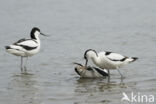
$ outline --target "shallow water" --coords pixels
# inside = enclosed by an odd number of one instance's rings
[[[0,33],[1,31],[0,40],[0,71],[1,69],[0,78],[0,103],[3,104],[74,104],[119,104],[125,102],[121,102],[122,92],[124,92],[129,95],[133,92],[138,93],[156,96],[156,73],[155,69],[156,55],[156,50],[155,46],[156,40],[156,9],[155,7],[156,1],[152,0],[43,0],[38,1],[36,0],[13,0],[9,1],[5,0],[1,0],[0,7]],[[117,52],[129,56],[136,56],[140,58],[139,60],[132,64],[126,66],[120,70],[124,74],[125,78],[122,82],[119,75],[116,71],[111,71],[111,81],[109,84],[106,79],[81,79],[74,71],[74,66],[72,62],[84,63],[83,56],[84,51],[90,48],[100,51],[107,50]],[[16,57],[5,52],[4,46],[10,44],[23,37],[29,37],[29,33],[32,27],[36,26],[39,27],[43,33],[50,35],[50,37],[41,37],[42,46],[40,53],[30,58],[28,62],[28,72],[31,75],[25,75],[20,73],[19,62],[20,64],[20,58]]]

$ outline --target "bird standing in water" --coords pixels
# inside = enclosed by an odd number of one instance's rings
[[[25,57],[27,58],[26,61],[27,63],[28,58],[29,57],[34,55],[38,53],[40,49],[40,40],[39,35],[48,36],[43,34],[43,32],[42,34],[39,28],[35,27],[31,30],[30,37],[30,39],[26,39],[24,38],[19,40],[11,45],[7,46],[5,46],[7,52],[17,56],[21,56],[21,71],[22,73],[24,68],[25,72],[26,72],[26,63],[23,68],[23,58]]]
[[[109,51],[103,52],[105,51],[97,53],[96,51],[92,49],[87,49],[89,50],[86,50],[84,54],[84,58],[86,61],[85,65],[87,68],[88,59],[91,59],[95,65],[96,65],[100,68],[103,69],[107,69],[108,71],[108,75],[110,75],[110,74],[109,70],[112,69],[117,69],[121,76],[122,79],[123,76],[120,72],[118,68],[119,68],[129,63],[133,62],[139,58],[135,57],[130,57],[124,56],[120,54],[112,52],[107,52]]]

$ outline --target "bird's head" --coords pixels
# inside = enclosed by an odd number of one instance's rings
[[[36,27],[33,27],[30,34],[32,39],[37,39],[37,38],[39,35],[48,36],[44,34],[40,31],[40,29]]]
[[[88,61],[89,58],[93,56],[94,53],[97,57],[98,56],[96,51],[92,49],[89,49],[85,51],[84,56],[85,61],[86,59],[85,67],[87,67]]]

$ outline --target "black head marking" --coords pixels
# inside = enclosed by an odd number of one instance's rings
[[[34,35],[35,32],[38,31],[40,32],[40,29],[36,27],[34,27],[31,31],[31,33],[30,34],[32,39],[36,39],[36,37]]]
[[[77,68],[75,68],[75,72],[79,75],[81,75]]]
[[[85,51],[84,55],[84,59],[87,59],[87,53],[90,51],[96,52],[95,53],[97,56],[98,58],[98,55],[96,51],[92,49],[89,49]]]

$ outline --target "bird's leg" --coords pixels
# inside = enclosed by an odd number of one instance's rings
[[[26,72],[27,71],[27,67],[26,67],[28,59],[28,57],[27,55],[24,67],[24,71]]]
[[[108,73],[108,77],[110,77],[110,73],[109,69],[107,69]]]
[[[23,72],[23,57],[21,55],[21,72]]]
[[[108,73],[108,82],[110,82],[110,73],[109,69],[107,69]]]
[[[117,69],[121,77],[122,79],[123,77],[123,76],[120,71],[121,70]]]

